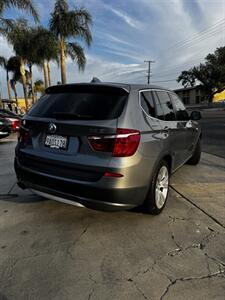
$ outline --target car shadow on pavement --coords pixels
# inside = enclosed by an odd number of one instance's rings
[[[10,144],[15,143],[16,140],[15,139],[11,139],[9,140],[0,140],[0,144]],[[0,299],[1,299],[1,298],[0,297]]]
[[[9,300],[9,298],[8,298],[2,294],[0,292],[0,300]]]
[[[17,203],[28,203],[26,204],[37,202],[41,202],[49,200],[42,197],[33,194],[21,195],[16,194],[12,193],[14,194],[0,194],[0,201],[12,202]],[[1,300],[1,297],[0,299]]]

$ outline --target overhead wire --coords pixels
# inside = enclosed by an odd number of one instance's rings
[[[199,37],[199,34],[205,35],[206,34],[210,33],[210,32],[213,28],[213,30],[217,29],[213,27],[218,27],[224,24],[225,22],[225,18],[224,18],[209,26],[205,29],[199,31],[188,37],[187,39],[183,40],[182,40],[167,48],[164,50],[170,50],[170,49],[179,47],[185,45],[188,41],[188,43],[194,39]]]
[[[177,52],[182,50],[181,49],[185,47],[188,48],[195,46],[195,43],[198,43],[205,40],[209,38],[211,38],[217,35],[225,30],[225,18],[223,18],[207,28],[200,31],[191,36],[190,38],[179,42],[168,48],[166,49],[172,49],[175,47],[177,48],[170,54],[175,55],[173,54]],[[180,72],[183,67],[199,61],[202,57],[202,56],[198,58],[196,58],[193,60],[184,62],[171,68],[164,69],[160,72],[155,74],[156,78],[174,75]],[[203,46],[197,54],[201,53]],[[161,81],[161,80],[157,82],[166,82],[169,80]],[[203,35],[198,35],[201,33]],[[168,52],[167,55],[168,57]]]

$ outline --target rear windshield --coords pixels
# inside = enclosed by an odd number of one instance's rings
[[[125,104],[128,97],[128,93],[123,90],[117,89],[113,89],[106,91],[87,91],[89,92],[82,91],[76,92],[58,93],[54,93],[46,94],[39,99],[36,105],[35,104],[29,112],[29,116],[44,117],[48,118],[75,119],[100,120],[105,120],[118,118],[121,114],[123,110]]]

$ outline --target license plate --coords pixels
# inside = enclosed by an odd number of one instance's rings
[[[61,149],[66,150],[68,146],[68,138],[63,136],[55,135],[47,135],[45,139],[45,146],[48,147],[56,149]]]

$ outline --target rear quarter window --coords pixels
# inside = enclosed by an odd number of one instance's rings
[[[176,115],[176,119],[179,121],[186,121],[190,119],[187,111],[184,105],[177,95],[176,95],[172,93],[170,93],[170,96],[172,100]]]
[[[126,102],[128,98],[128,92],[121,89],[103,89],[93,90],[82,88],[76,92],[56,93],[50,93],[46,94],[40,98],[35,106],[29,111],[29,115],[39,117],[54,118],[58,114],[70,114],[82,118],[83,117],[90,120],[105,120],[118,118],[121,114],[124,108]]]
[[[164,91],[157,91],[156,93],[158,97],[160,103],[163,111],[165,121],[174,121],[175,119],[175,114],[174,112],[172,103],[168,93]]]
[[[146,114],[150,116],[155,117],[155,108],[154,101],[152,95],[153,94],[149,91],[143,91],[141,92],[140,93],[140,101],[142,109],[144,110]]]

